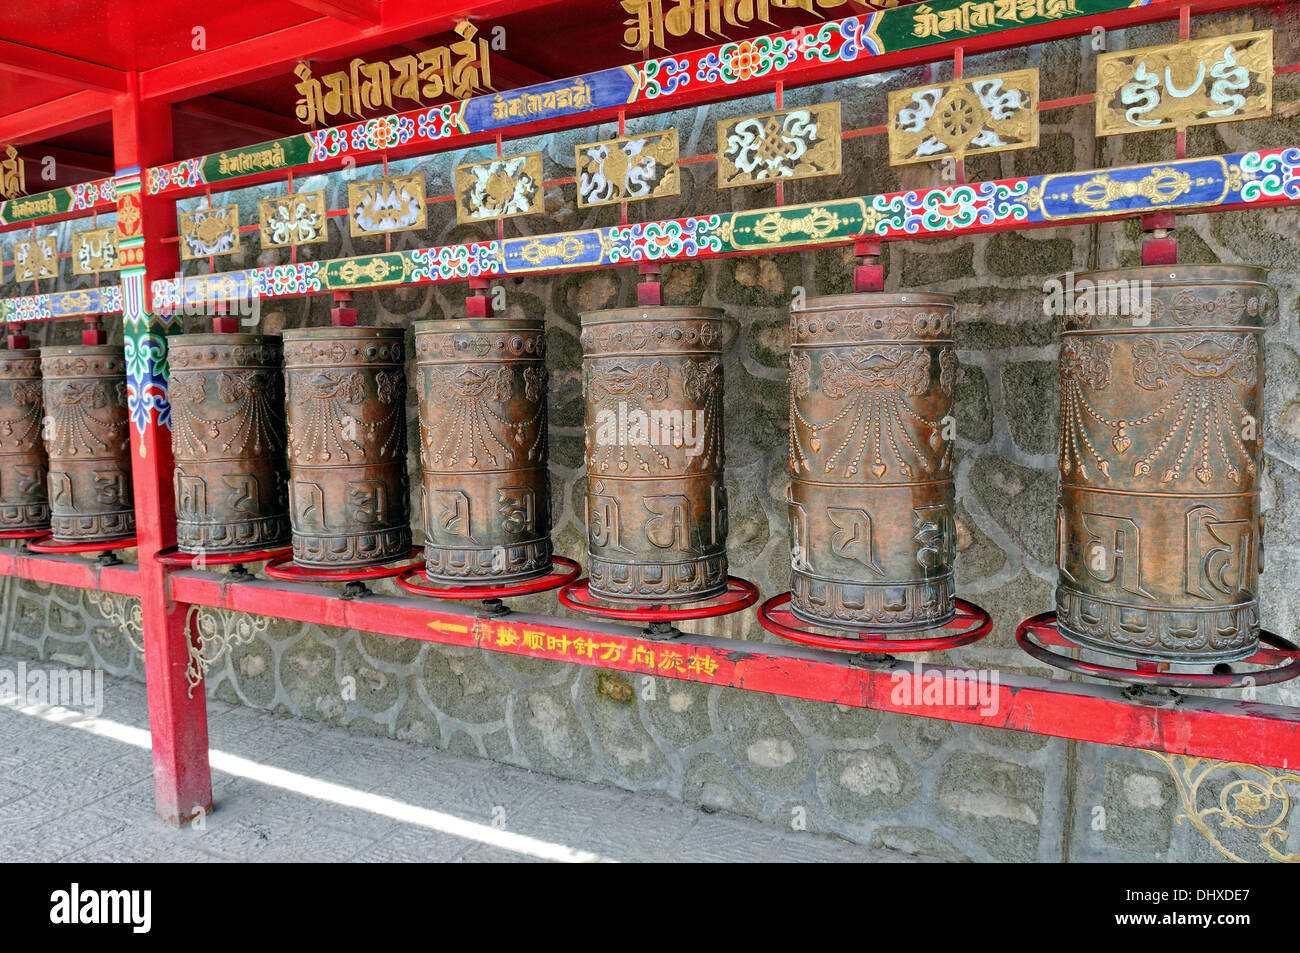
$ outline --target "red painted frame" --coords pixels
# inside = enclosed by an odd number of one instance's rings
[[[1181,697],[1176,704],[1143,702],[1117,687],[999,673],[996,711],[981,711],[978,705],[914,705],[907,702],[928,678],[954,688],[966,684],[971,672],[955,667],[886,662],[862,663],[806,647],[686,635],[668,642],[643,639],[635,629],[594,621],[519,614],[488,618],[431,608],[419,598],[378,596],[349,601],[326,587],[253,580],[194,570],[173,571],[155,555],[175,544],[169,432],[152,422],[132,437],[140,565],[103,567],[73,556],[41,556],[0,549],[0,574],[139,597],[142,605],[157,813],[172,823],[183,823],[212,804],[204,691],[190,691],[184,674],[193,648],[183,620],[190,605],[207,606],[541,658],[561,658],[575,663],[1066,738],[1283,767],[1300,762],[1300,709],[1217,698]],[[383,28],[336,30],[323,40],[318,30],[296,30],[126,77],[124,93],[88,90],[42,107],[0,118],[0,140],[22,141],[81,126],[112,112],[117,169],[147,168],[173,162],[168,102],[266,75],[267,65],[410,31],[424,32],[436,17],[422,0],[385,0]],[[1159,0],[1149,6],[881,56],[863,64],[813,64],[784,79],[784,86],[802,85],[1089,33],[1094,26],[1113,28],[1249,6],[1268,6],[1258,0]],[[176,273],[175,200],[185,192],[141,196],[145,262],[144,311],[152,315],[151,282]],[[635,108],[645,112],[773,91],[769,80]],[[511,137],[532,135],[619,117],[614,110],[512,127]],[[282,171],[221,183],[224,190],[284,177]],[[521,6],[520,0],[497,0],[484,15]],[[457,148],[496,138],[494,132],[457,140]],[[376,162],[406,152],[375,153]]]
[[[0,550],[0,574],[42,583],[97,590],[138,597],[142,594],[139,572],[136,565],[99,566],[94,561],[74,556],[49,556],[27,555],[11,550]]]
[[[362,600],[344,600],[325,587],[260,581],[230,582],[218,574],[182,570],[169,579],[173,598],[184,603],[261,614],[274,604],[276,617],[449,645],[465,646],[639,674],[655,675],[852,706],[1073,739],[1279,767],[1294,766],[1300,751],[1300,712],[1291,707],[1184,695],[1177,703],[1136,701],[1118,687],[998,672],[997,711],[981,713],[979,704],[934,705],[917,702],[926,678],[942,680],[948,699],[976,673],[959,667],[900,662],[858,663],[840,654],[798,646],[686,634],[670,641],[646,640],[638,629],[609,623],[519,613],[488,618],[431,608],[417,597],[375,595]]]

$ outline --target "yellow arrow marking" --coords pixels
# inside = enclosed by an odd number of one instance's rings
[[[427,623],[427,626],[438,631],[465,633],[469,631],[466,625],[435,620]]]

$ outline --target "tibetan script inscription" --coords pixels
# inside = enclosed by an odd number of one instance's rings
[[[920,4],[914,7],[912,36],[921,39],[956,39],[962,34],[982,33],[1030,23],[1055,20],[1080,14],[1076,0],[987,0],[987,2],[966,2],[937,11],[928,4]]]
[[[578,184],[578,206],[585,207],[679,195],[678,140],[676,129],[579,145],[574,149]]]
[[[72,234],[72,274],[85,275],[117,270],[119,266],[118,253],[118,230],[116,225],[104,228],[84,231]]]
[[[1100,55],[1097,62],[1096,131],[1098,136],[1130,134],[1164,128],[1184,129],[1190,126],[1265,117],[1272,114],[1273,62],[1273,31],[1258,32],[1196,40]]]
[[[491,90],[490,44],[468,20],[462,20],[453,30],[460,39],[447,45],[377,63],[368,63],[359,57],[351,60],[348,68],[315,78],[309,63],[301,63],[294,69],[299,81],[294,88],[300,95],[295,112],[300,122],[310,127],[331,123],[341,116],[355,119],[374,112],[390,113],[411,108],[400,101],[405,100],[419,107],[448,95],[462,101],[483,90]]]
[[[889,96],[889,128],[890,160],[893,165],[930,161],[948,157],[959,160],[966,156],[1036,147],[1039,134],[1038,109],[1038,71],[1032,69],[956,80],[892,92]]]
[[[280,247],[319,243],[327,240],[327,224],[324,191],[314,191],[286,196],[259,200],[260,239],[263,247]]]
[[[712,42],[719,36],[735,35],[726,28],[736,28],[742,31],[756,24],[773,25],[772,10],[800,10],[811,16],[825,19],[821,10],[849,7],[842,15],[859,12],[857,8],[886,8],[896,6],[898,0],[874,0],[870,2],[861,0],[795,0],[622,0],[622,7],[630,16],[624,22],[623,47],[645,54],[651,46],[666,50],[673,39],[691,35]]]
[[[492,99],[492,117],[496,120],[516,119],[521,121],[547,117],[556,113],[589,108],[593,105],[592,89],[586,81],[579,77],[573,79],[569,85],[549,85],[537,92],[520,91],[516,92],[499,93]]]
[[[457,221],[462,224],[470,222],[502,219],[544,212],[542,153],[531,153],[522,155],[457,166],[454,173]]]
[[[278,141],[265,144],[217,154],[217,171],[223,177],[240,175],[249,173],[283,168],[288,164],[283,147]]]
[[[19,156],[14,146],[9,145],[0,157],[0,199],[12,199],[26,194],[25,173],[24,161]]]
[[[240,250],[239,219],[238,205],[231,205],[198,210],[180,215],[180,235],[181,257],[186,260],[232,254]]]
[[[350,233],[353,237],[424,228],[426,221],[425,182],[422,174],[409,175],[349,184]]]
[[[774,181],[838,174],[841,167],[841,140],[840,103],[834,102],[811,107],[779,111],[719,121],[717,125],[718,158],[717,167],[719,188],[758,184]]]

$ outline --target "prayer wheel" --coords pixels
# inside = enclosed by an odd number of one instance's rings
[[[1262,329],[1272,295],[1261,268],[1231,265],[1142,267],[1078,275],[1068,296],[1059,356],[1060,412],[1057,615],[1059,633],[1076,644],[1110,654],[1170,662],[1226,662],[1255,653],[1259,636],[1258,576],[1263,558],[1259,495],[1260,424],[1263,371]]]
[[[329,327],[283,331],[290,474],[289,500],[295,565],[315,569],[357,569],[408,556],[411,548],[407,467],[405,354],[403,330],[368,327]]]
[[[231,333],[179,335],[168,338],[170,377],[169,384],[179,551],[189,554],[215,554],[268,549],[290,540],[285,473],[284,391],[281,342],[279,337]]]
[[[809,299],[791,315],[789,465],[792,477],[788,501],[792,540],[791,612],[805,623],[849,629],[903,632],[939,627],[955,616],[954,578],[955,539],[951,412],[959,368],[952,335],[957,305],[950,296],[926,293],[862,293]]]
[[[589,592],[598,599],[641,604],[677,603],[708,599],[723,592],[727,585],[727,500],[723,477],[724,452],[722,355],[723,313],[716,308],[648,307],[593,312],[582,315],[587,490],[585,501],[589,551]]]
[[[124,351],[122,345],[80,345],[40,348],[45,413],[44,436],[49,463],[48,489],[51,512],[51,529],[54,543],[75,543],[107,541],[130,536],[135,530],[131,473],[129,416],[127,402]]]
[[[427,579],[445,586],[519,583],[550,573],[552,556],[550,487],[547,469],[547,372],[545,366],[544,321],[527,319],[465,319],[419,322],[415,325]]]
[[[50,511],[47,484],[48,461],[42,439],[44,415],[39,349],[0,350],[0,532],[22,532],[49,529]]]

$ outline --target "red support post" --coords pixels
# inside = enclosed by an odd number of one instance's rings
[[[659,306],[663,304],[661,275],[662,271],[662,263],[655,261],[642,261],[638,267],[638,273],[641,279],[637,286],[637,304],[641,307]]]
[[[340,291],[333,294],[333,299],[335,303],[335,307],[331,309],[331,325],[337,327],[353,327],[357,325],[357,310],[348,306],[352,300],[352,291]]]
[[[99,315],[91,315],[84,318],[86,327],[81,332],[82,345],[103,345],[108,343],[106,331]]]
[[[471,293],[465,300],[467,318],[491,318],[494,314],[491,298],[486,294],[490,284],[489,278],[481,277],[473,277],[468,281]]]
[[[1178,263],[1178,251],[1177,240],[1174,234],[1175,216],[1173,212],[1163,212],[1142,217],[1143,238],[1141,248],[1141,260],[1143,265],[1172,265]]]
[[[168,322],[157,315],[152,304],[152,281],[178,273],[178,245],[166,240],[176,234],[175,201],[149,196],[141,186],[142,170],[173,158],[170,107],[141,100],[138,74],[131,73],[126,93],[116,98],[113,113],[115,163],[118,168],[117,192],[118,230],[124,305],[123,326],[127,357],[133,473],[139,559],[139,580],[157,815],[165,821],[178,826],[211,809],[212,800],[204,685],[190,687],[185,676],[192,646],[186,623],[188,605],[170,602],[166,571],[155,555],[175,543],[175,502],[172,484],[173,467],[166,367]]]
[[[884,268],[878,261],[883,246],[880,239],[859,239],[855,244],[854,253],[859,262],[854,271],[854,293],[879,292],[884,291]]]

